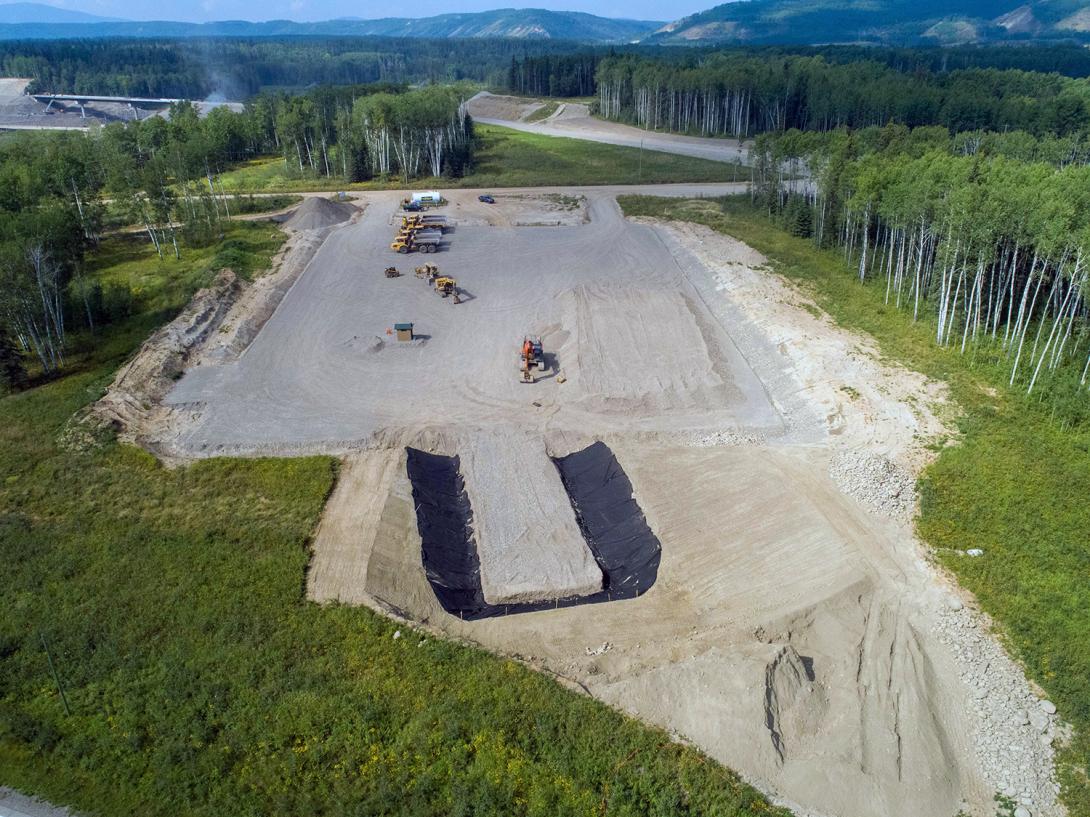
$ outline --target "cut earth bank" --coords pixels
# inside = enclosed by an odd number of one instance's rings
[[[515,227],[507,203],[479,204],[475,191],[453,192],[447,212],[457,224],[436,262],[457,279],[465,297],[457,307],[411,274],[387,280],[381,270],[401,258],[388,252],[398,193],[367,194],[366,209],[339,228],[322,227],[319,249],[250,342],[231,345],[232,332],[203,331],[186,355],[187,372],[150,414],[120,419],[127,433],[168,457],[325,452],[346,455],[346,464],[316,536],[307,592],[316,600],[366,604],[498,652],[515,655],[695,744],[805,815],[991,815],[996,790],[1010,795],[1034,815],[1059,814],[1051,772],[1052,724],[1023,678],[956,595],[928,566],[909,525],[914,474],[929,457],[927,445],[946,435],[942,386],[879,361],[870,343],[834,327],[746,246],[701,228],[625,221],[610,189],[519,191],[581,201],[587,217],[565,226]],[[538,577],[533,598],[582,590],[593,572],[568,523],[555,521],[556,490],[547,459],[580,450],[598,439],[611,446],[662,549],[658,581],[638,598],[468,622],[442,611],[424,571],[404,446],[462,457],[481,559],[508,559],[480,568],[499,581]],[[518,382],[516,349],[526,333],[543,336],[551,370],[533,386]],[[397,321],[414,321],[421,338],[398,344],[384,330]],[[231,310],[225,318],[209,311],[211,325],[253,325]],[[492,587],[493,598],[525,597],[526,588]],[[516,543],[524,558],[512,561],[503,543]],[[485,477],[489,458],[510,458]],[[695,190],[630,191],[691,196]]]

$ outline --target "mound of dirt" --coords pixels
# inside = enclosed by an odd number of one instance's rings
[[[357,208],[351,204],[343,202],[337,202],[319,197],[312,197],[306,199],[283,225],[287,228],[295,231],[321,229],[335,226],[349,220],[357,212]]]
[[[119,371],[104,397],[90,409],[90,422],[109,426],[122,433],[140,427],[150,414],[158,408],[163,398],[182,375],[192,356],[220,325],[243,291],[243,285],[232,270],[224,270],[218,274],[211,286],[197,292],[183,311],[173,320],[155,332],[145,341],[137,355]]]
[[[584,540],[558,473],[546,453],[543,442],[536,443],[519,434],[499,436],[482,435],[461,460],[473,511],[473,524],[477,538],[483,595],[490,604],[504,604],[589,595],[602,589],[603,576]]]

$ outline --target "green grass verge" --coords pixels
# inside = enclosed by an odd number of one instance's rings
[[[561,103],[555,100],[550,100],[545,102],[542,106],[524,118],[524,122],[537,122],[545,120],[555,113]]]
[[[736,237],[769,256],[776,270],[804,287],[819,306],[845,327],[865,331],[877,340],[884,355],[948,383],[961,412],[958,444],[945,447],[922,477],[919,534],[934,550],[936,559],[976,595],[984,609],[999,623],[1009,646],[1076,729],[1075,741],[1059,756],[1065,803],[1074,817],[1090,817],[1090,791],[1086,771],[1090,756],[1090,544],[1090,430],[1085,426],[1064,430],[1051,405],[1026,398],[1007,389],[1005,371],[984,357],[965,355],[933,344],[935,326],[926,320],[914,325],[904,312],[884,304],[884,282],[861,286],[838,252],[817,250],[811,241],[792,237],[750,207],[745,197],[712,202],[627,196],[620,201],[626,214],[694,221]],[[986,553],[976,560],[958,554],[976,546]]]
[[[211,274],[219,248],[186,249],[181,261],[159,261],[145,243],[118,238],[92,260],[92,275],[141,288],[140,312],[106,330],[64,378],[0,401],[0,556],[6,572],[0,600],[0,782],[100,815],[290,817],[307,814],[508,817],[574,815],[784,815],[729,771],[687,747],[516,663],[413,632],[365,609],[315,605],[303,599],[309,537],[336,475],[332,458],[212,460],[169,470],[141,450],[108,440],[92,450],[70,451],[56,442],[69,417],[100,393],[120,361],[137,347],[151,323],[175,311]],[[250,241],[254,264],[273,249],[266,225],[233,225],[230,240]],[[45,638],[72,714],[66,714],[42,644]]]
[[[262,196],[244,195],[228,197],[227,202],[231,216],[264,214],[271,213],[291,207],[302,202],[302,197],[297,195],[281,194],[280,195]]]
[[[627,147],[528,133],[498,126],[476,125],[479,142],[473,173],[459,179],[429,178],[413,180],[409,185],[419,189],[442,188],[490,188],[544,186],[725,182],[749,180],[749,170],[738,165]],[[254,160],[222,175],[220,179],[225,190],[233,192],[270,192],[316,190],[366,190],[403,189],[407,185],[399,178],[358,183],[349,183],[314,175],[300,173],[280,157]]]

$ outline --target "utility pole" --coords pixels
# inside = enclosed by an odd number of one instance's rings
[[[639,159],[638,182],[642,184],[642,158],[644,145],[644,141],[641,137]]]
[[[43,633],[39,629],[39,634],[42,645],[45,652],[50,670],[58,689],[66,716],[71,716],[69,705],[65,693],[64,689],[54,665],[49,648]]]

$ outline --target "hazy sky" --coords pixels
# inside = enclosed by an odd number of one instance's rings
[[[418,17],[451,12],[479,11],[507,7],[528,7],[582,11],[603,16],[656,20],[672,20],[717,4],[724,0],[672,0],[571,0],[556,2],[533,0],[525,3],[482,0],[416,0],[412,2],[382,2],[373,0],[213,0],[40,0],[51,5],[107,16],[139,20],[163,19],[193,21],[236,19],[251,20],[286,19],[310,21],[349,16],[365,18],[396,17]]]

